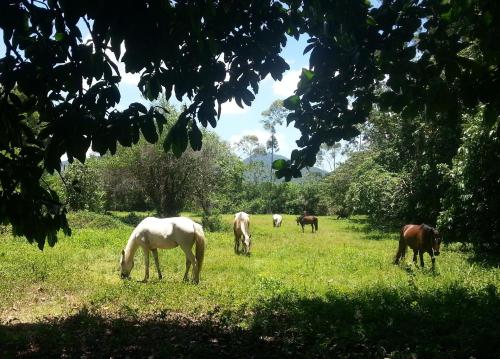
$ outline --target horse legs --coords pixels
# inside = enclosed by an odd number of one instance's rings
[[[236,236],[235,234],[234,245],[234,250],[235,254],[239,254],[239,250],[240,240],[239,236]]]
[[[417,250],[413,250],[414,255],[413,256],[413,261],[415,264],[416,266],[417,262],[417,255],[418,251]]]
[[[184,276],[184,280],[187,281],[188,279],[188,275],[190,264],[189,266],[188,262],[193,265],[192,280],[193,278],[194,283],[198,284],[199,280],[199,269],[197,261],[190,247],[184,247],[182,248],[186,256],[186,271]]]
[[[429,253],[431,257],[432,263],[432,269],[436,268],[435,267],[435,257],[432,251],[429,252]]]
[[[419,250],[419,255],[421,267],[424,267],[424,263],[423,256],[424,252],[421,250]]]
[[[143,247],[144,258],[145,270],[145,278],[144,276],[143,282],[147,282],[149,278],[149,248],[145,247]]]
[[[302,229],[304,234],[304,225],[301,223]]]
[[[188,275],[191,264],[191,262],[187,257],[186,255],[186,268],[185,273],[183,279],[183,281],[187,282],[188,280]]]
[[[311,224],[312,232],[313,234],[314,232],[314,224]]]
[[[160,268],[158,256],[158,252],[157,249],[152,249],[151,252],[152,252],[155,263],[156,268],[157,270],[158,276],[161,281],[162,278],[162,274]]]

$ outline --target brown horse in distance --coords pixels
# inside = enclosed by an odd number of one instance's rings
[[[427,252],[431,257],[433,269],[435,265],[435,256],[439,256],[440,252],[441,237],[439,233],[436,229],[425,224],[418,225],[412,224],[407,225],[403,226],[400,232],[400,237],[398,250],[396,254],[394,263],[399,264],[400,260],[405,257],[407,245],[411,247],[414,253],[413,260],[416,264],[417,258],[417,254],[419,255],[421,267],[424,267],[423,253]]]
[[[301,224],[303,232],[304,232],[304,227],[306,224],[310,224],[312,228],[312,233],[314,233],[315,229],[317,232],[318,228],[318,218],[314,216],[308,215],[302,215],[302,216],[296,218],[297,225]]]

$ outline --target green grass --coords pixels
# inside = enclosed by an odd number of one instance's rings
[[[270,215],[251,216],[253,252],[250,258],[233,254],[233,233],[207,233],[208,246],[199,286],[183,283],[184,256],[179,249],[159,252],[164,279],[159,281],[152,262],[150,283],[138,283],[144,274],[142,253],[138,251],[131,281],[119,280],[119,254],[133,228],[124,218],[136,218],[120,212],[106,217],[83,213],[69,217],[74,229],[73,237],[62,237],[54,248],[48,247],[42,252],[22,238],[0,237],[0,337],[7,338],[5,348],[0,343],[0,356],[28,355],[86,355],[89,342],[93,342],[99,356],[122,355],[173,354],[193,356],[216,353],[220,356],[276,356],[298,354],[310,356],[361,356],[406,358],[415,353],[420,357],[490,357],[500,355],[498,336],[500,311],[500,270],[495,257],[480,257],[455,245],[444,246],[435,271],[430,270],[430,258],[426,255],[426,268],[421,269],[410,263],[411,254],[400,267],[392,264],[397,245],[397,234],[372,231],[366,227],[362,219],[342,220],[320,217],[318,232],[313,234],[308,226],[304,234],[292,216],[285,216],[282,228],[273,228]],[[153,343],[146,337],[162,335],[157,333],[170,333],[158,343]],[[227,215],[223,219],[230,223],[233,216]],[[187,339],[182,332],[190,333],[192,337]]]

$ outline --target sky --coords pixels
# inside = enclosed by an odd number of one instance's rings
[[[241,108],[233,101],[222,106],[222,114],[215,129],[208,127],[231,145],[239,141],[244,135],[256,135],[264,146],[270,135],[263,128],[261,121],[264,117],[260,114],[268,108],[272,102],[278,99],[284,99],[292,95],[296,87],[302,68],[308,68],[308,57],[302,54],[306,44],[305,38],[301,37],[298,41],[293,38],[289,37],[286,45],[281,54],[291,69],[285,72],[282,81],[274,81],[270,75],[260,82],[258,94],[250,107]],[[148,102],[142,98],[137,86],[139,75],[125,74],[124,67],[120,65],[120,71],[122,75],[122,81],[120,85],[121,100],[118,108],[126,108],[130,102]],[[293,123],[288,127],[284,125],[277,127],[277,137],[279,149],[277,153],[289,158],[291,151],[297,147],[295,142],[300,136],[300,132],[294,128]],[[179,107],[180,103],[176,100],[175,96],[171,96],[170,101],[174,106]]]
[[[270,75],[261,81],[258,94],[250,107],[241,108],[233,101],[222,106],[222,114],[215,129],[208,128],[218,134],[220,138],[232,145],[246,135],[256,135],[263,145],[270,136],[263,128],[261,121],[264,117],[260,114],[268,108],[272,102],[278,99],[284,99],[292,95],[296,87],[302,68],[308,68],[308,56],[303,56],[303,50],[306,46],[306,40],[303,35],[298,41],[293,38],[289,37],[286,45],[283,49],[281,54],[291,69],[285,72],[281,81],[274,81]],[[141,102],[147,104],[147,100],[142,97],[137,87],[139,79],[139,74],[125,73],[124,65],[120,63],[119,67],[122,78],[120,85],[121,99],[118,108],[123,109],[133,102]],[[294,128],[292,123],[288,128],[286,125],[278,126],[276,136],[278,141],[279,149],[277,153],[289,158],[291,151],[297,147],[295,142],[300,136],[300,132]],[[0,40],[0,57],[5,56],[5,46]],[[175,106],[181,105],[172,95],[170,101]],[[89,38],[82,27],[84,40]],[[0,36],[4,36],[0,28]]]

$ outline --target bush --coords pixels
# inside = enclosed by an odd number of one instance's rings
[[[125,216],[121,218],[121,221],[129,225],[136,226],[145,218],[140,216],[138,216],[135,212],[131,212]]]
[[[213,212],[209,214],[204,213],[202,216],[202,225],[204,229],[205,230],[211,232],[224,231],[228,229],[228,225],[223,222],[221,214],[217,211],[218,212]]]
[[[117,219],[109,215],[100,214],[88,211],[80,211],[76,212],[68,212],[68,221],[71,228],[76,229],[92,228],[101,229],[106,229],[119,228],[124,225]]]
[[[82,210],[86,210],[94,212],[103,212],[105,201],[104,199],[105,195],[100,178],[99,172],[96,166],[97,159],[87,159],[86,164],[76,161],[66,167],[62,173],[62,177],[66,186],[62,186],[63,196],[70,210],[78,211]]]
[[[463,143],[454,159],[452,168],[442,168],[450,185],[442,201],[442,210],[438,219],[438,226],[445,232],[446,240],[459,241],[466,241],[485,247],[500,247],[500,184],[500,168],[497,163],[500,156],[500,125],[498,117],[492,124],[483,120],[481,113],[468,119],[462,139]]]
[[[352,183],[346,195],[348,207],[352,208],[357,212],[367,214],[372,222],[378,226],[384,227],[398,225],[401,220],[401,214],[404,207],[404,200],[401,189],[401,181],[397,175],[386,171],[379,167],[374,167],[358,178],[357,181]]]

